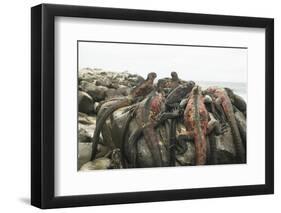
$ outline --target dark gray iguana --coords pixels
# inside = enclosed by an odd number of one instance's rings
[[[244,114],[245,117],[246,115],[247,105],[244,99],[238,95],[233,92],[234,91],[228,88],[224,88],[228,95],[233,105],[240,111]]]
[[[176,121],[175,119],[179,117],[181,113],[179,110],[181,110],[180,108],[180,104],[183,99],[188,97],[188,96],[195,84],[192,80],[178,86],[169,93],[165,101],[165,108],[164,112],[160,114],[158,121],[158,125],[164,122],[165,122],[165,126],[167,124],[164,120],[171,119],[171,124],[169,130],[169,138],[170,158],[170,166],[174,166],[175,164],[175,158],[176,138]]]
[[[182,83],[182,82],[179,78],[177,72],[171,72],[171,78],[167,78],[159,79],[157,85],[158,91],[163,92],[165,95]]]

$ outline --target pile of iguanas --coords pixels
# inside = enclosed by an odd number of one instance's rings
[[[106,153],[106,158],[111,159],[115,156],[113,163],[107,163],[106,166],[96,166],[95,168],[103,169],[110,168],[124,168],[155,167],[172,166],[181,165],[176,156],[183,154],[188,150],[188,143],[193,143],[195,148],[194,161],[193,165],[220,164],[219,160],[216,156],[216,144],[217,136],[229,131],[233,139],[236,154],[234,163],[246,163],[246,102],[229,88],[210,87],[204,90],[192,81],[184,81],[178,78],[176,71],[171,73],[172,78],[167,78],[161,79],[155,84],[156,73],[149,73],[146,79],[133,89],[127,97],[121,98],[116,98],[108,101],[101,106],[98,113],[96,126],[92,141],[92,151],[91,162],[99,162],[97,155],[99,152],[98,147],[102,137],[101,133],[106,122],[111,117],[113,113],[121,108],[125,108],[123,112],[126,116],[121,134],[121,143],[114,143],[114,137],[110,152]],[[160,127],[165,130],[166,142],[159,138]],[[237,120],[236,113],[242,113],[245,118],[245,122]],[[183,123],[185,129],[178,134],[177,125],[178,123]],[[130,131],[130,126],[133,121],[137,127]],[[116,152],[120,158],[116,161]]]

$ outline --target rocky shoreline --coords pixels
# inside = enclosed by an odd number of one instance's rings
[[[134,87],[144,80],[141,76],[135,74],[131,74],[127,72],[118,72],[107,71],[100,69],[94,69],[86,68],[80,70],[78,76],[78,106],[79,110],[78,119],[78,169],[80,169],[83,164],[87,163],[90,159],[92,147],[91,146],[91,139],[95,130],[96,122],[97,111],[100,106],[100,104],[107,100],[114,98],[123,97],[127,96],[133,87]]]
[[[102,111],[106,103],[115,103],[112,101],[127,97],[130,93],[132,89],[144,81],[143,77],[135,74],[131,74],[127,72],[115,72],[98,69],[85,68],[79,71],[78,80],[78,106],[79,110],[78,117],[78,170],[85,171],[98,169],[111,168],[113,158],[120,155],[120,149],[122,149],[122,140],[121,133],[125,127],[126,119],[130,116],[128,111],[130,107],[123,107],[113,112],[109,119],[106,122],[101,133],[100,143],[98,145],[98,153],[95,159],[91,162],[92,145],[91,141],[95,130],[97,117]],[[236,160],[237,151],[234,144],[232,132],[229,126],[222,134],[212,137],[208,137],[208,144],[215,147],[216,163],[212,164],[228,164],[237,163]],[[188,140],[184,152],[176,152],[176,166],[195,165],[195,149],[194,142]],[[240,133],[246,147],[246,117],[243,113],[236,109],[235,114],[235,118],[240,128]],[[168,152],[167,144],[169,144],[167,130],[167,125],[161,125],[157,130],[158,135],[163,152]],[[144,139],[140,138],[138,142],[140,151],[136,152],[141,162],[138,167],[150,167],[149,159],[141,159],[144,151],[146,155],[151,150],[146,150],[145,146],[140,145],[145,143]],[[176,135],[180,135],[185,130],[185,126],[183,122],[177,120],[176,125]],[[133,118],[128,127],[128,135],[132,134],[138,127]],[[120,165],[113,168],[123,168],[125,165]],[[207,155],[210,159],[211,154]],[[209,151],[212,149],[209,146]],[[116,150],[119,150],[117,154]]]

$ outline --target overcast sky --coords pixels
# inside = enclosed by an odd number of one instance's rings
[[[135,44],[106,43],[88,42],[79,42],[79,61],[78,63],[79,69],[88,67],[91,68],[99,68],[107,70],[120,72],[125,71],[132,73],[136,73],[146,77],[147,73],[156,71],[158,78],[170,77],[171,71],[176,71],[181,79],[199,81],[213,81],[236,82],[247,83],[247,49],[225,48],[196,47],[186,46],[149,45]]]

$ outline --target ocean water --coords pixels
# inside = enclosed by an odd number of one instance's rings
[[[204,89],[211,86],[226,87],[231,89],[235,92],[234,93],[240,96],[247,102],[247,83],[241,82],[224,82],[206,81],[195,81],[197,85],[201,86]]]

